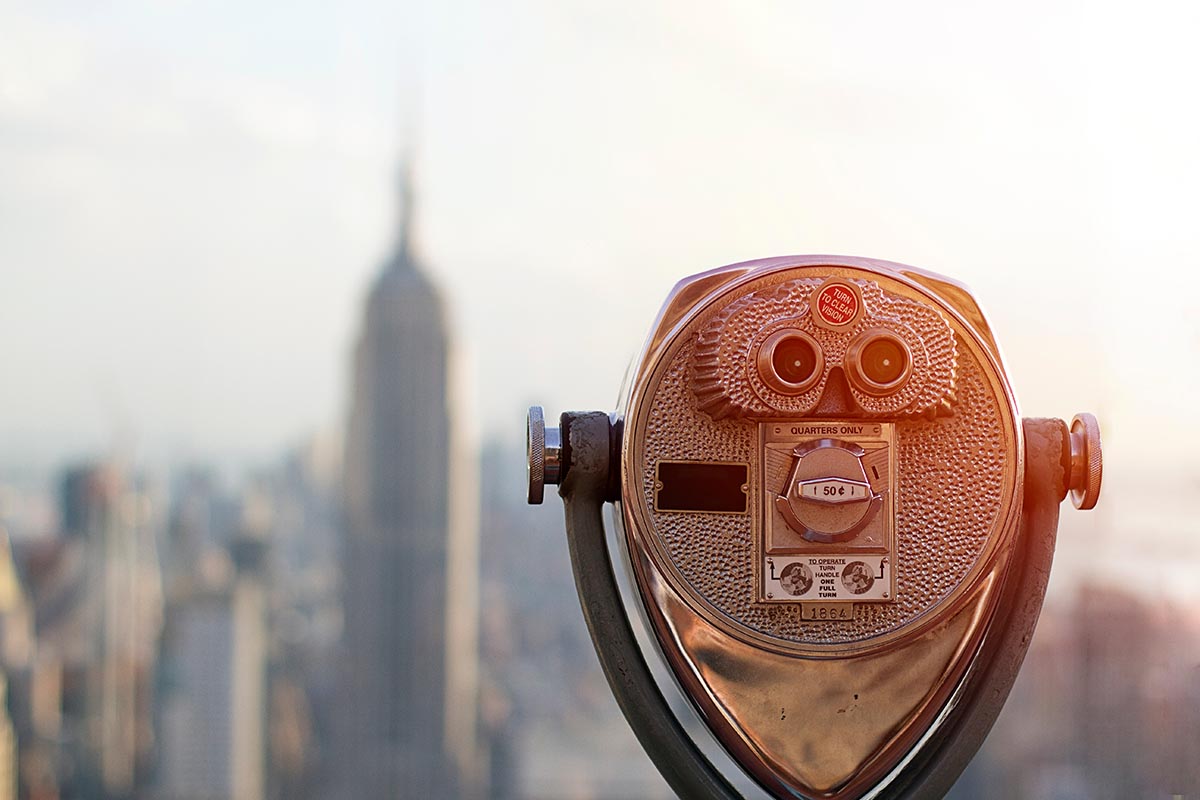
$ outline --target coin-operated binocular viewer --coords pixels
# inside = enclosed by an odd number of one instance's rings
[[[559,485],[579,596],[599,657],[618,702],[646,751],[681,798],[727,798],[740,796],[674,716],[663,694],[681,689],[723,750],[768,794],[781,798],[938,797],[948,790],[987,735],[1012,685],[1039,615],[1052,558],[1060,502],[1068,495],[1081,510],[1096,504],[1102,469],[1096,418],[1082,413],[1071,421],[1021,418],[991,330],[969,290],[952,280],[899,264],[859,258],[808,256],[755,261],[713,270],[681,281],[667,300],[630,375],[618,413],[570,412],[550,429],[535,406],[529,417],[529,502],[541,503],[546,482]],[[605,538],[601,510],[613,502],[616,536],[653,653],[643,653],[625,610]],[[672,678],[659,687],[646,656]]]

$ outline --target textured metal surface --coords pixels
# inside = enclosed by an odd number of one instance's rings
[[[973,357],[962,358],[960,401],[956,416],[897,427],[900,483],[897,487],[897,603],[864,607],[853,622],[801,622],[798,610],[755,603],[753,535],[750,518],[684,514],[654,512],[653,524],[671,559],[689,586],[722,612],[770,636],[822,644],[862,639],[894,630],[929,610],[959,584],[981,555],[999,514],[1005,454],[995,399],[986,388]],[[650,413],[645,444],[645,496],[649,509],[653,502],[653,464],[660,459],[741,459],[754,463],[754,428],[743,422],[713,421],[702,415],[680,415],[673,410],[687,403],[687,348],[682,350],[663,379]],[[752,474],[750,496],[762,496],[761,474]]]
[[[850,386],[854,399],[865,415],[904,416],[931,413],[954,402],[956,340],[947,321],[929,306],[883,291],[876,282],[862,279],[853,282],[861,289],[865,311],[854,324],[838,330],[815,324],[808,299],[823,282],[820,278],[788,280],[736,298],[696,332],[696,345],[693,355],[692,386],[699,400],[699,408],[717,420],[724,417],[803,416],[817,408],[834,368],[842,366],[849,347],[857,336],[875,327],[893,333],[907,345],[913,357],[912,375],[905,387],[890,396],[876,396]],[[771,387],[751,365],[757,363],[757,352],[774,333],[792,328],[816,339],[824,353],[823,374],[810,390],[797,394],[782,394]]]
[[[1080,510],[1089,510],[1095,507],[1099,497],[1102,479],[1102,453],[1100,429],[1098,421],[1094,415],[1086,412],[1075,415],[1071,423],[1069,436],[1071,448],[1070,459],[1071,463],[1070,490],[1073,505]]]
[[[954,346],[970,334],[929,306],[884,290],[876,281],[859,280],[868,312],[844,334],[805,324],[808,297],[820,278],[781,280],[767,278],[690,323],[662,355],[662,367],[652,378],[636,424],[642,433],[637,457],[646,512],[650,515],[649,536],[656,537],[663,554],[687,588],[722,616],[761,635],[805,645],[839,645],[895,633],[947,600],[984,558],[991,538],[1005,519],[1005,501],[1010,499],[1015,468],[1011,451],[1015,425],[998,395],[998,376],[988,374],[977,345]],[[804,408],[815,408],[831,367],[844,356],[846,345],[861,329],[880,326],[883,319],[891,330],[919,330],[930,342],[908,340],[914,355],[914,376],[895,398],[854,397],[865,410],[876,399],[896,406],[898,455],[896,599],[894,603],[862,606],[853,622],[802,621],[799,608],[755,603],[755,535],[765,509],[758,505],[749,519],[653,511],[653,470],[658,459],[743,460],[752,464],[750,496],[765,496],[753,425],[743,414],[802,417]],[[783,325],[796,326],[818,339],[826,350],[826,375],[808,396],[773,395],[744,364],[751,363],[754,343]],[[954,415],[931,418],[915,415],[954,397]],[[769,486],[787,475],[769,476]],[[762,402],[770,397],[774,411]]]
[[[527,416],[527,503],[532,504],[542,504],[544,497],[545,471],[545,429],[543,408],[539,406],[531,406]]]

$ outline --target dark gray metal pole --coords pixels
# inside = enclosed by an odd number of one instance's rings
[[[558,492],[564,499],[567,535],[576,586],[584,616],[606,678],[632,730],[670,786],[682,798],[701,800],[735,800],[740,797],[685,733],[655,683],[624,612],[605,537],[601,510],[609,492],[611,422],[606,414],[596,412],[565,413],[561,420],[564,448],[565,476]]]

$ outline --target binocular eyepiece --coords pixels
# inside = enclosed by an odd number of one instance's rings
[[[559,428],[547,428],[538,407],[529,417],[529,502],[541,502],[544,484],[561,484],[582,604],[611,683],[640,739],[679,792],[719,797],[727,787],[698,750],[661,744],[679,732],[643,708],[661,694],[629,683],[632,637],[617,628],[597,629],[597,605],[621,614],[615,583],[579,574],[585,547],[604,546],[598,517],[582,510],[614,501],[618,536],[653,647],[719,743],[757,784],[777,797],[856,798],[884,787],[895,796],[945,791],[981,742],[1011,685],[1038,615],[1052,551],[1058,504],[1069,492],[1080,509],[1095,506],[1101,478],[1099,427],[1090,414],[1072,420],[1022,420],[990,328],[968,289],[948,279],[899,264],[857,258],[813,256],[771,259],[724,267],[679,282],[660,313],[615,415],[563,414]],[[686,783],[688,770],[710,776],[705,789]]]

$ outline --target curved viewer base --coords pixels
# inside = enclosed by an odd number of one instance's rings
[[[559,492],[564,500],[567,534],[577,592],[599,660],[618,703],[644,749],[676,793],[685,798],[738,798],[739,794],[686,735],[654,681],[625,614],[606,542],[602,516],[603,503],[613,498],[619,439],[606,413],[596,412],[567,412],[561,418],[564,476]],[[1066,497],[1071,463],[1070,433],[1065,422],[1055,419],[1024,419],[1026,454],[1023,508],[1012,573],[1004,580],[994,620],[960,688],[954,708],[884,781],[886,798],[941,798],[959,777],[990,731],[1013,685],[1040,614],[1053,557],[1060,503]],[[806,795],[790,792],[785,796],[802,797]]]

